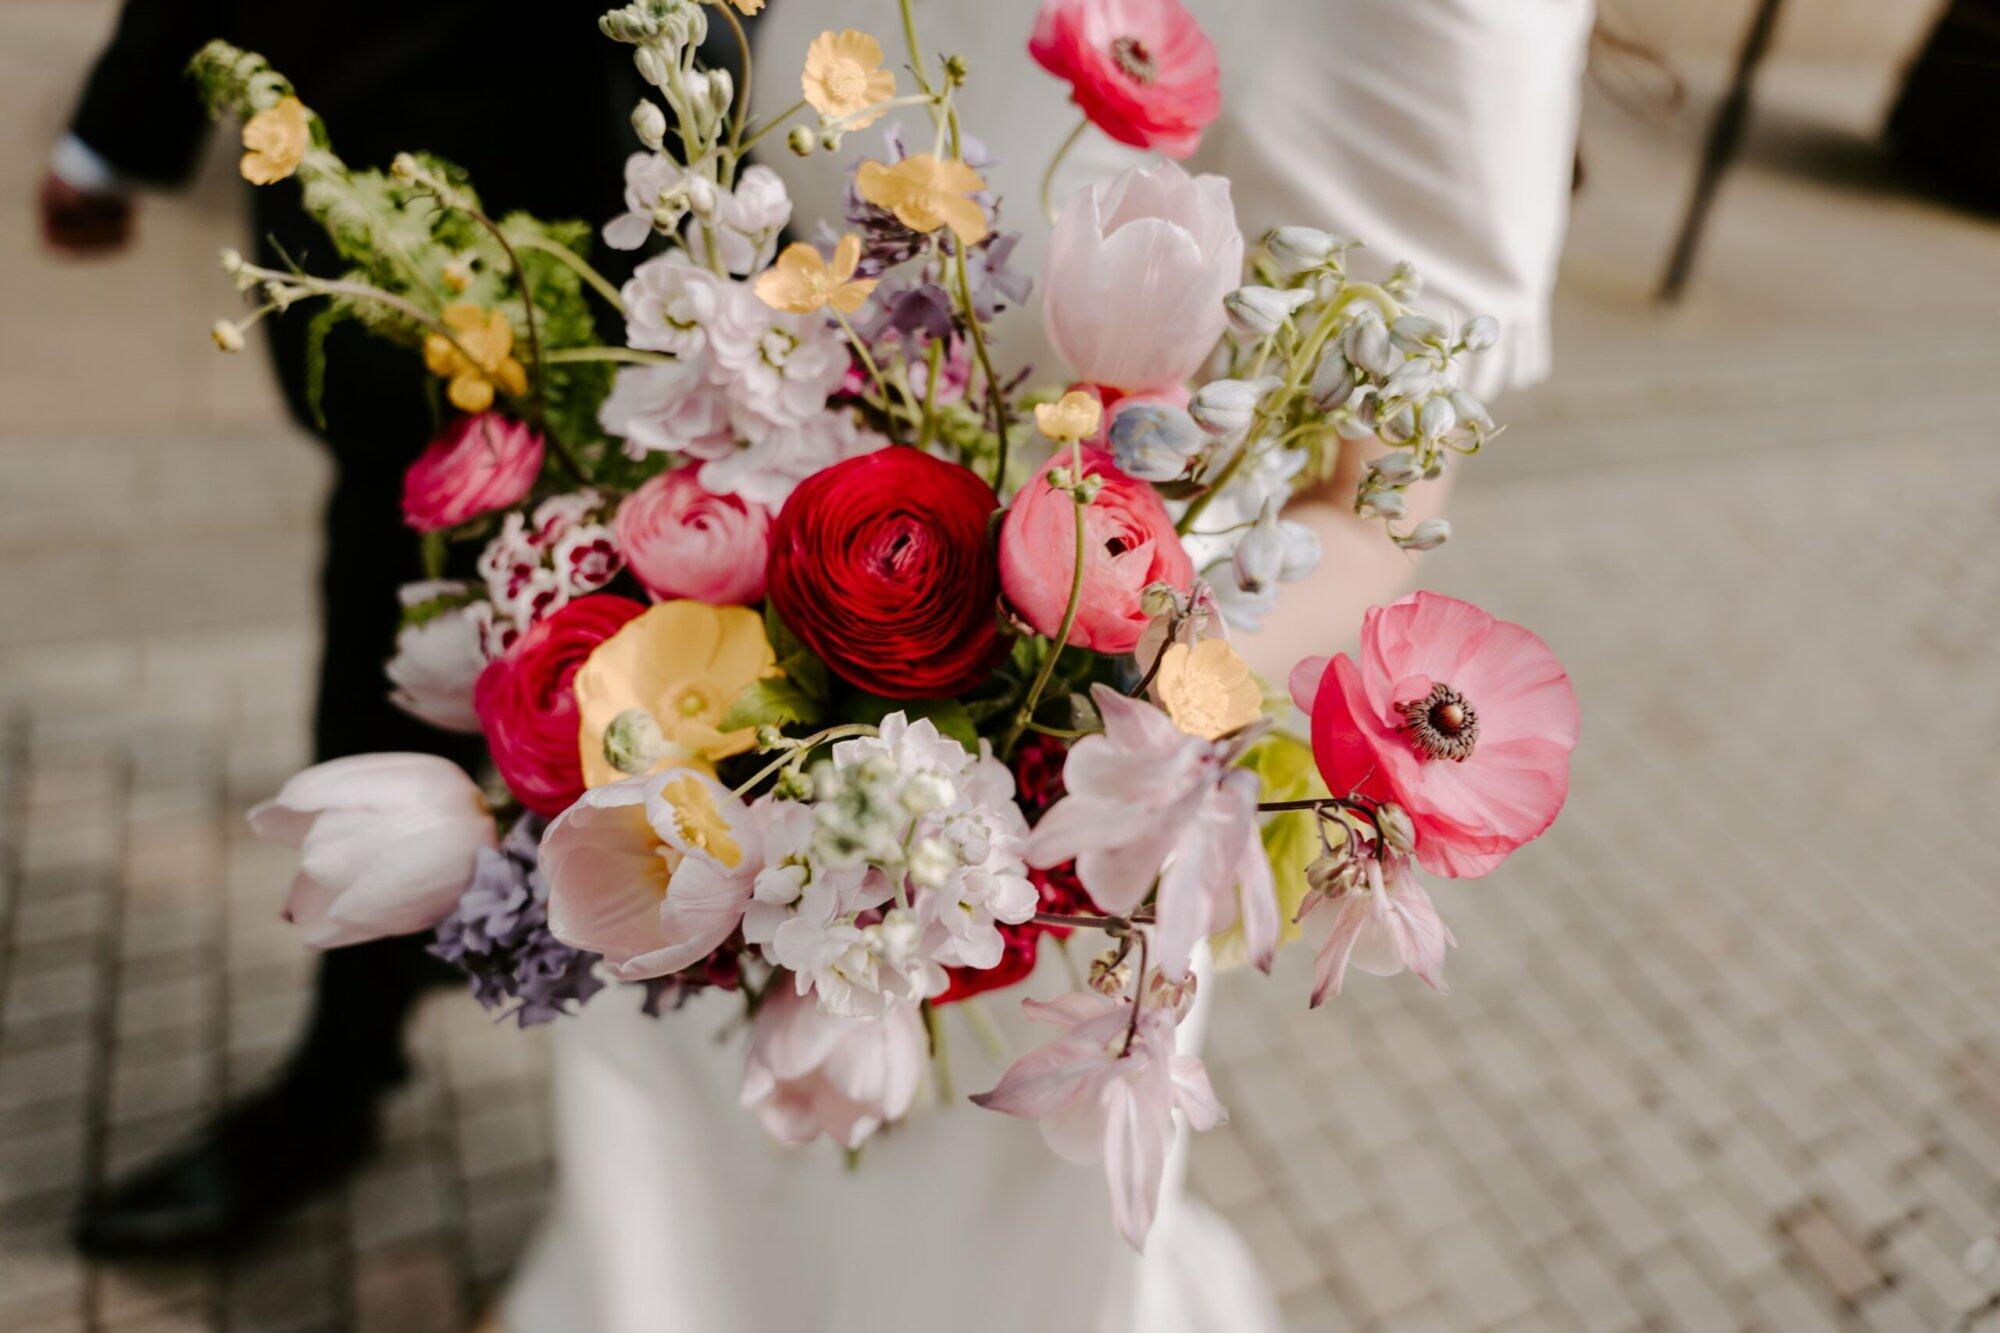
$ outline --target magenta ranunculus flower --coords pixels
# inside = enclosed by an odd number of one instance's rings
[[[1042,287],[1046,333],[1077,379],[1129,393],[1156,392],[1181,383],[1200,369],[1227,325],[1223,296],[1242,282],[1244,243],[1235,219],[1228,180],[1212,175],[1192,177],[1172,162],[1122,170],[1110,180],[1076,192],[1067,202],[1050,238]]]
[[[1099,129],[1121,143],[1183,159],[1197,150],[1203,129],[1220,113],[1219,69],[1213,45],[1194,18],[1175,0],[1044,0],[1029,45],[1030,55],[1046,70],[1071,84],[1073,100]]]
[[[1170,516],[1152,486],[1123,474],[1104,451],[1087,447],[1082,450],[1085,474],[1099,478],[1103,485],[1085,512],[1085,573],[1078,613],[1067,643],[1109,654],[1129,653],[1150,622],[1140,603],[1146,586],[1163,581],[1186,593],[1195,578],[1191,561],[1181,545]],[[1008,510],[1000,533],[1000,581],[1007,601],[1036,632],[1052,639],[1059,631],[1069,597],[1075,565],[1075,517],[1072,499],[1048,483],[1050,469],[1068,462],[1071,451],[1062,449],[1023,487]]]
[[[629,569],[657,600],[686,598],[714,606],[751,604],[763,598],[772,516],[768,510],[737,495],[717,495],[703,488],[697,478],[698,466],[687,465],[650,478],[621,503],[616,518],[616,538]]]
[[[1552,825],[1567,795],[1569,758],[1579,736],[1579,712],[1570,680],[1543,640],[1522,626],[1496,619],[1469,602],[1421,591],[1388,606],[1371,608],[1363,621],[1359,663],[1345,655],[1304,659],[1292,672],[1293,700],[1310,714],[1314,756],[1330,791],[1396,802],[1409,813],[1417,833],[1415,855],[1427,870],[1448,877],[1481,877]]]
[[[402,515],[407,526],[422,533],[453,528],[483,514],[517,504],[526,497],[540,473],[546,448],[542,436],[525,424],[492,411],[457,417],[405,471]]]

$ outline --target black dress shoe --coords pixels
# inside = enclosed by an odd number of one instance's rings
[[[225,1111],[196,1141],[140,1169],[128,1178],[86,1198],[75,1221],[74,1242],[87,1255],[104,1258],[134,1258],[233,1250],[254,1236],[261,1225],[345,1177],[370,1153],[376,1137],[376,1098],[390,1080],[366,1078],[338,1080],[302,1076],[296,1069],[272,1087]]]

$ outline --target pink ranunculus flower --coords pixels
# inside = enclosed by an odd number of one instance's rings
[[[1290,678],[1293,700],[1310,714],[1314,757],[1330,791],[1398,802],[1409,813],[1416,829],[1416,857],[1428,871],[1448,877],[1482,876],[1552,824],[1567,797],[1569,757],[1579,737],[1579,713],[1570,680],[1545,643],[1531,632],[1457,599],[1421,591],[1388,606],[1370,608],[1363,622],[1358,663],[1346,655],[1301,660]]]
[[[1391,976],[1408,969],[1439,992],[1447,991],[1441,974],[1447,948],[1456,943],[1405,856],[1367,857],[1364,878],[1337,894],[1309,893],[1300,910],[1299,919],[1307,936],[1316,942],[1316,980],[1309,1004],[1317,1008],[1329,995],[1338,996],[1348,965],[1376,976]]]
[[[248,821],[258,837],[299,848],[303,860],[283,912],[310,947],[328,949],[427,930],[450,913],[472,878],[479,849],[498,845],[495,824],[477,785],[457,765],[438,756],[418,753],[371,753],[345,757],[312,766],[287,781],[275,797],[251,809]]]
[[[1235,219],[1228,180],[1211,174],[1191,178],[1176,163],[1164,162],[1130,169],[1072,195],[1051,234],[1042,287],[1046,333],[1077,378],[1129,392],[1156,391],[1185,380],[1199,370],[1227,326],[1222,297],[1242,282],[1244,244]]]
[[[1178,158],[1186,158],[1198,147],[1202,131],[1220,111],[1219,69],[1213,45],[1194,18],[1175,0],[1044,0],[1029,43],[1030,54],[1043,68],[1072,85],[1072,98],[1096,127],[1120,143]]]
[[[420,533],[454,528],[486,513],[515,505],[526,497],[540,473],[546,449],[541,435],[523,423],[491,411],[457,417],[405,472],[402,507],[405,524]]]
[[[927,1042],[915,1002],[895,1002],[878,1015],[847,1016],[824,1013],[812,994],[801,995],[781,972],[769,983],[754,1020],[740,1094],[741,1104],[756,1115],[768,1133],[782,1142],[801,1147],[823,1133],[847,1149],[855,1149],[880,1127],[902,1118],[913,1104],[927,1058]]]
[[[1131,1002],[1081,990],[1050,1002],[1023,1000],[1025,1016],[1064,1028],[1061,1037],[1016,1059],[993,1089],[970,1099],[985,1108],[1039,1121],[1045,1140],[1058,1155],[1076,1163],[1104,1162],[1114,1223],[1133,1248],[1142,1250],[1154,1216],[1174,1129],[1172,1113],[1179,1109],[1197,1131],[1210,1129],[1227,1118],[1198,1057],[1176,1052],[1174,1009],[1144,1006],[1128,1050],[1125,1036],[1131,1025]]]
[[[1169,981],[1182,979],[1198,942],[1240,920],[1248,953],[1258,968],[1270,970],[1280,932],[1275,886],[1256,822],[1259,782],[1253,773],[1233,766],[1238,744],[1213,742],[1185,733],[1159,708],[1098,683],[1091,692],[1105,729],[1075,742],[1064,763],[1063,778],[1067,794],[1044,814],[1028,836],[1024,860],[1043,870],[1074,860],[1079,879],[1099,910],[1121,916],[1135,911],[1158,881],[1155,963]]]
[[[1085,573],[1077,614],[1066,642],[1110,655],[1132,652],[1149,624],[1141,596],[1148,585],[1162,581],[1185,593],[1194,581],[1194,570],[1158,493],[1148,484],[1126,476],[1102,449],[1083,448],[1084,472],[1101,480],[1101,488],[1084,513]],[[1036,632],[1052,639],[1058,634],[1070,596],[1075,567],[1076,515],[1071,497],[1050,485],[1049,472],[1070,462],[1071,450],[1059,449],[1016,496],[1002,523],[999,551],[1002,590],[1008,602]]]
[[[667,471],[648,480],[621,503],[616,520],[617,540],[630,570],[657,600],[685,598],[715,606],[752,604],[763,598],[772,516],[764,507],[734,495],[715,495],[701,486],[694,465]]]

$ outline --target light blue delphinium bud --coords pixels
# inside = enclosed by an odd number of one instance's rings
[[[1207,442],[1204,432],[1187,411],[1165,404],[1143,402],[1120,408],[1112,417],[1108,435],[1115,462],[1127,475],[1147,481],[1167,481],[1179,477]]]

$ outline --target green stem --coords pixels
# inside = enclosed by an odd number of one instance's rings
[[[1081,117],[1075,126],[1064,139],[1049,162],[1041,178],[1039,190],[1040,207],[1048,222],[1052,225],[1058,221],[1058,212],[1053,203],[1052,196],[1054,177],[1060,165],[1090,126],[1089,117]]]
[[[833,741],[852,737],[878,734],[876,727],[866,724],[846,724],[826,729],[788,747],[780,755],[732,790],[732,795],[741,797],[785,765],[796,761],[820,746]]]
[[[964,1016],[975,1037],[989,1058],[997,1062],[1007,1062],[1011,1055],[1009,1045],[992,1018],[977,997],[967,997],[955,1006]]]
[[[547,355],[547,360],[551,363],[617,362],[636,364],[674,364],[677,358],[661,353],[631,348],[594,346],[551,350]]]
[[[924,71],[924,67],[911,0],[899,0],[902,23],[907,51],[913,76],[918,85],[926,95],[934,95],[933,88]]]
[[[804,99],[800,99],[748,134],[740,146],[733,150],[740,155],[749,152],[768,134],[782,125],[807,105]]]
[[[929,1046],[940,1104],[950,1105],[954,1099],[947,1045],[942,1021],[935,1006],[925,999],[920,1005],[929,1040]]]
[[[1085,520],[1086,503],[1073,491],[1075,534],[1075,549],[1072,585],[1060,627],[999,749],[999,756],[1004,761],[1011,757],[1021,735],[1031,720],[1076,620],[1079,609],[1086,566],[1087,538]],[[1072,441],[1072,485],[1080,487],[1084,479],[1080,439]]]
[[[988,404],[992,410],[998,442],[993,485],[996,493],[1004,491],[1008,464],[1010,426],[1003,388],[994,369],[983,328],[974,308],[962,243],[954,243],[953,252],[960,299],[976,358],[986,382]]]
[[[866,344],[856,332],[845,314],[829,307],[875,386],[886,413],[893,419],[896,413],[896,398],[891,392],[878,364]]]
[[[621,315],[627,313],[621,294],[595,267],[569,247],[534,236],[524,236],[516,243],[519,247],[550,255],[567,265]],[[555,359],[555,354],[551,352],[551,359]]]
[[[943,350],[943,338],[932,338],[927,355],[927,383],[918,443],[918,448],[927,448],[933,439],[937,420],[936,411]]]
[[[740,157],[745,126],[750,113],[753,73],[752,51],[745,30],[730,4],[725,0],[717,6],[732,30],[742,59],[742,77],[736,89],[736,104],[732,117],[730,152],[732,165]]]

